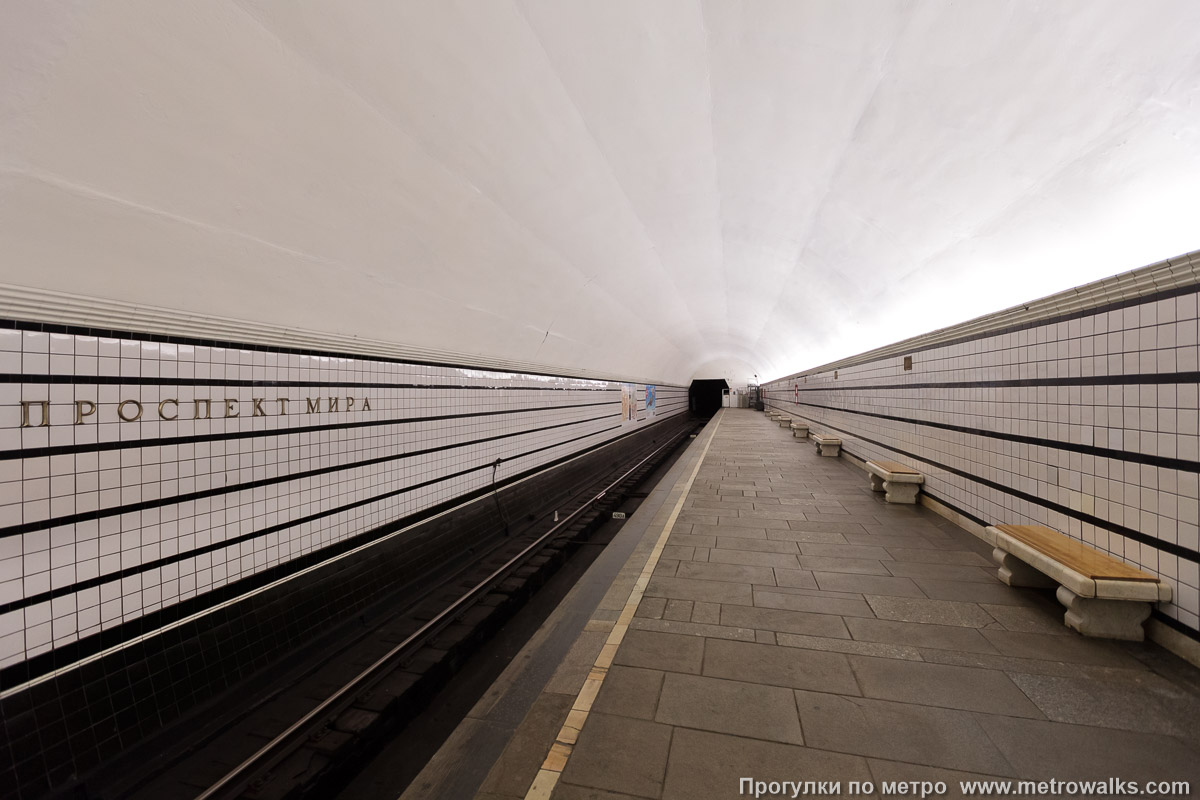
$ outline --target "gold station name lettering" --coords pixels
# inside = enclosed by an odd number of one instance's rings
[[[306,398],[306,415],[344,411],[372,411],[369,398],[358,398],[348,397]],[[21,428],[51,426],[50,401],[23,401],[21,405]],[[251,398],[248,417],[291,416],[288,409],[289,398],[278,397],[271,406],[266,398]],[[116,417],[120,422],[135,422],[143,420],[146,407],[138,399],[125,399],[114,405]],[[74,425],[82,425],[96,416],[102,404],[89,400],[73,400]],[[181,403],[178,398],[166,398],[157,403],[157,419],[174,423],[180,419]],[[241,417],[245,401],[234,398],[222,398],[216,401],[216,408],[220,414],[216,419]],[[214,401],[210,398],[194,398],[190,420],[213,420]],[[151,404],[150,415],[155,412]]]

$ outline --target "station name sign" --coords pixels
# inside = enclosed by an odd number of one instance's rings
[[[164,399],[156,404],[127,399],[115,404],[116,418],[122,422],[134,422],[156,418],[165,421],[223,419],[227,418],[281,416],[298,414],[331,413],[342,411],[371,411],[370,398],[347,397],[308,398],[289,407],[290,398],[252,398],[248,401],[232,398],[217,399],[201,398],[181,401],[175,398]],[[50,401],[21,401],[21,428],[50,426]],[[74,425],[83,425],[96,417],[101,404],[87,400],[74,400]]]

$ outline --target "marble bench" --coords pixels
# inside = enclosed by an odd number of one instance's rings
[[[789,428],[792,423],[792,417],[785,415],[780,415],[775,418],[778,422],[780,427]]]
[[[1154,576],[1090,547],[1086,544],[1047,527],[1035,525],[997,525],[986,528],[994,546],[993,557],[999,565],[998,578],[1010,586],[1039,587],[1058,587],[1056,597],[1066,608],[1064,623],[1084,636],[1140,641],[1144,639],[1143,622],[1149,617],[1152,602],[1169,602],[1172,596],[1171,586]]]
[[[871,489],[876,492],[886,492],[885,499],[888,503],[916,504],[917,496],[924,479],[919,471],[897,462],[878,460],[868,460],[865,465],[870,475]]]
[[[809,426],[807,422],[793,420],[791,424],[791,428],[794,438],[804,440],[808,438],[809,432]]]
[[[841,444],[840,438],[822,434],[812,433],[809,438],[814,442],[819,455],[823,456],[838,457]]]

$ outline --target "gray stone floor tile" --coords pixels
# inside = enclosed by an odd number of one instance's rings
[[[672,731],[670,727],[651,722],[593,712],[588,717],[575,748],[562,775],[562,780],[566,783],[624,793],[640,797],[656,798],[660,796],[667,765]]]
[[[721,516],[716,523],[717,528],[728,528],[773,529],[787,530],[789,526],[788,521],[775,519],[761,518],[745,518],[734,516]]]
[[[1013,767],[1016,774],[1025,779],[1096,780],[1112,777],[1128,780],[1190,780],[1195,791],[1197,776],[1197,751],[1176,738],[1159,734],[1103,729],[1087,726],[977,714],[976,719]]]
[[[1047,590],[1022,589],[1010,587],[999,582],[993,584],[920,578],[915,578],[914,582],[932,599],[999,605],[1036,606],[1051,603],[1057,604],[1053,597],[1053,593]]]
[[[688,560],[693,560],[696,548],[693,546],[683,546],[667,544],[663,549],[661,556],[663,559],[679,561]]]
[[[668,577],[674,577],[678,566],[678,561],[667,559],[661,559],[656,565],[653,573],[655,576]]]
[[[707,676],[777,686],[856,695],[860,693],[846,656],[834,653],[722,640],[707,640],[702,674]]]
[[[663,597],[671,599],[683,599],[710,602],[753,605],[752,588],[747,584],[736,584],[725,582],[675,578],[665,578],[655,576],[649,582],[644,595],[651,597]]]
[[[593,710],[608,714],[647,720],[653,719],[657,709],[659,694],[662,687],[664,673],[660,671],[614,665],[609,670],[593,705]]]
[[[1075,635],[1064,623],[1065,609],[1060,605],[1056,608],[1032,607],[980,603],[980,606],[999,622],[1006,630],[1031,633],[1038,633],[1052,635]]]
[[[816,595],[785,593],[757,588],[754,593],[754,605],[759,607],[774,608],[844,616],[874,617],[871,607],[863,600],[856,598],[824,597]]]
[[[719,518],[718,514],[714,510],[711,514],[705,513],[707,509],[697,509],[681,511],[677,517],[677,522],[685,523],[711,525],[716,525]]]
[[[765,519],[786,521],[791,520],[806,520],[805,512],[798,507],[774,504],[769,508],[739,509],[738,516],[747,519]]]
[[[828,557],[846,559],[865,559],[875,561],[890,559],[890,555],[886,549],[881,547],[843,544],[802,543],[799,545],[802,556]]]
[[[846,538],[844,534],[833,532],[778,530],[768,531],[766,538],[778,541],[788,541],[800,544],[809,543],[836,544],[846,544]]]
[[[791,530],[799,532],[812,532],[839,533],[845,535],[861,534],[865,532],[861,523],[845,520],[810,519],[801,521],[792,520],[788,524]]]
[[[849,533],[845,535],[847,543],[866,546],[877,546],[887,548],[897,547],[911,549],[941,549],[943,545],[933,542],[918,534],[910,534],[888,533],[892,526],[880,526],[862,525],[866,532],[854,533]]]
[[[1072,632],[1065,635],[1030,633],[995,629],[985,629],[980,632],[1004,655],[1035,659],[1064,661],[1105,666],[1126,667],[1136,667],[1138,662],[1113,643],[1107,641],[1087,638]]]
[[[798,588],[815,590],[819,588],[811,571],[807,570],[798,570],[776,567],[774,569],[777,587]]]
[[[687,600],[668,600],[661,618],[667,620],[686,621],[690,621],[693,607],[693,601]]]
[[[929,564],[925,563],[892,561],[887,563],[890,571],[897,576],[913,578],[926,578],[988,584],[1000,584],[994,569],[986,567],[945,564]]]
[[[717,549],[749,551],[782,554],[789,554],[794,556],[799,554],[799,548],[797,542],[766,539],[725,537],[717,537],[715,544],[709,546]]]
[[[884,619],[908,622],[949,625],[978,628],[999,627],[999,623],[976,604],[960,602],[901,597],[868,595],[865,599],[877,617]]]
[[[840,653],[919,661],[923,659],[921,653],[917,648],[909,646],[806,635],[785,633],[776,633],[775,642],[781,646]]]
[[[672,743],[667,775],[662,800],[739,800],[748,796],[741,792],[740,779],[747,777],[768,782],[806,780],[841,781],[844,788],[852,781],[867,781],[871,779],[864,760],[858,757],[784,744],[686,729],[677,729]]]
[[[948,564],[966,566],[975,566],[993,570],[997,567],[991,560],[976,552],[962,549],[933,550],[926,548],[917,549],[898,547],[889,547],[887,549],[893,561],[933,564]]]
[[[753,628],[743,628],[685,621],[660,620],[636,618],[631,623],[631,629],[669,633],[691,636],[748,641],[755,641],[755,632]]]
[[[806,498],[791,497],[781,498],[777,498],[776,501],[779,505],[793,507],[801,509],[806,508],[816,508],[819,503],[815,500],[811,499],[811,494]]]
[[[914,647],[943,649],[979,653],[997,654],[998,650],[976,629],[958,626],[949,626],[863,618],[846,618],[846,625],[855,640],[906,645]]]
[[[676,573],[677,578],[710,581],[720,581],[741,584],[754,584],[766,586],[775,586],[774,574],[770,566],[749,566],[736,564],[701,562],[681,562]]]
[[[702,547],[706,548],[715,546],[717,540],[716,536],[685,534],[677,532],[673,532],[668,539],[669,545],[679,546]]]
[[[856,574],[888,576],[893,575],[882,562],[876,559],[811,556],[801,556],[799,560],[801,567],[807,570]]]
[[[840,616],[777,609],[730,605],[721,606],[721,620],[723,625],[836,638],[850,638],[846,625]]]
[[[715,548],[709,551],[709,563],[718,563],[778,567],[794,569],[799,569],[798,557],[794,554],[731,549],[719,549]]]
[[[708,677],[667,674],[654,721],[667,724],[793,744],[804,744],[793,694],[791,689]]]
[[[1108,680],[1118,680],[1122,674],[1135,675],[1144,674],[1144,668],[1135,661],[1126,662],[1127,666],[1104,666],[1056,660],[1051,660],[1051,656],[1042,659],[969,652],[958,650],[947,650],[919,647],[926,662],[994,669],[1005,671],[1057,676],[1085,676]]]
[[[655,619],[661,618],[664,612],[667,601],[665,598],[655,597],[643,597],[638,606],[635,612],[636,617],[654,618]]]
[[[806,744],[810,747],[925,765],[975,772],[1012,775],[1012,768],[970,712],[798,690],[797,697]]]
[[[694,603],[691,622],[706,624],[720,624],[720,612],[721,606],[717,603],[698,601]]]
[[[699,513],[703,514],[703,509],[711,509],[719,511],[753,510],[755,501],[751,499],[742,499],[736,500],[725,498],[713,498],[698,497],[689,499],[688,506]]]
[[[627,632],[613,662],[622,665],[696,674],[700,672],[703,659],[705,639],[699,637],[670,633],[654,632],[631,629]]]
[[[695,535],[710,536],[722,538],[745,538],[768,539],[767,529],[760,527],[703,525],[692,525],[691,533]]]
[[[832,572],[814,572],[814,577],[819,587],[823,590],[845,592],[856,592],[865,594],[925,598],[917,585],[907,578]]]
[[[850,656],[850,661],[864,696],[907,703],[1043,719],[1043,714],[1003,671],[877,658]]]
[[[1200,696],[1190,693],[1151,673],[1145,673],[1140,686],[1129,680],[1112,682],[1088,678],[1010,673],[1009,677],[1051,721],[1171,735],[1189,740],[1195,745],[1200,745]]]

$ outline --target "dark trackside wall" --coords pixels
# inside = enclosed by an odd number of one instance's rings
[[[724,379],[705,379],[703,380],[694,380],[689,388],[689,406],[691,410],[702,416],[709,417],[713,416],[722,406],[722,392],[730,387]]]

